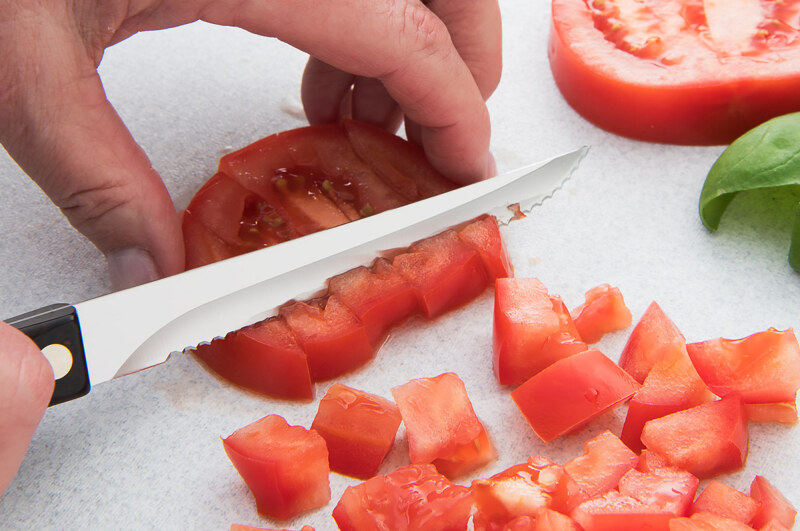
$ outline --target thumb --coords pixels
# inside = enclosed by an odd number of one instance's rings
[[[52,368],[35,344],[23,334],[4,322],[0,322],[0,402],[0,449],[0,495],[4,492],[17,472],[36,429],[47,407],[53,392],[54,382]]]
[[[69,23],[69,13],[46,13],[40,17],[20,17],[3,31],[10,30],[11,35],[0,39],[0,52],[5,54],[0,70],[0,139],[9,153],[61,209],[72,225],[90,239],[107,257],[112,284],[116,288],[128,287],[183,270],[183,249],[179,218],[163,182],[107,100],[96,69],[96,61]]]

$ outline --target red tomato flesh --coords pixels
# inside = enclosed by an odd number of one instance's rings
[[[759,528],[775,521],[788,529],[792,529],[794,525],[797,512],[790,501],[774,486],[766,479],[766,478],[757,475],[754,479],[750,486],[750,497],[759,503],[759,507],[751,523],[752,527]]]
[[[299,426],[291,426],[280,416],[270,415],[236,431],[222,441],[225,452],[255,497],[258,511],[262,515],[278,519],[287,519],[309,510],[323,506],[330,501],[328,454],[324,440],[315,432]]]
[[[483,216],[467,225],[458,231],[458,235],[461,240],[479,253],[490,279],[513,277],[513,267],[500,233],[496,218],[492,216]]]
[[[709,512],[739,521],[745,524],[750,524],[759,509],[759,503],[749,496],[727,485],[716,480],[711,480],[697,498],[692,506],[691,513]]]
[[[644,382],[647,375],[655,364],[662,359],[673,359],[681,353],[685,352],[686,344],[684,337],[675,325],[666,315],[657,303],[652,302],[634,328],[620,356],[619,365],[640,383]]]
[[[585,303],[571,311],[571,316],[581,339],[588,344],[597,343],[605,334],[626,328],[632,323],[632,315],[626,305],[619,289],[608,284],[601,284],[585,293]]]
[[[331,470],[346,475],[363,479],[371,477],[376,474],[385,457],[393,446],[396,434],[402,419],[396,405],[385,398],[348,387],[335,382],[320,401],[317,413],[310,427],[321,435],[327,445]]]
[[[699,479],[691,473],[673,468],[659,468],[648,472],[642,472],[636,469],[629,470],[620,480],[618,487],[620,493],[631,497],[652,508],[678,516],[688,515],[699,484]]]
[[[750,531],[754,529],[736,520],[712,513],[703,512],[694,514],[689,518],[676,518],[670,521],[670,531]]]
[[[622,477],[635,467],[638,462],[638,456],[624,445],[618,438],[608,430],[585,442],[583,454],[567,462],[564,466],[565,471],[576,483],[581,491],[584,501],[601,495],[615,488]]]
[[[798,412],[796,402],[783,402],[781,403],[759,404],[744,404],[745,411],[749,420],[755,422],[777,422],[792,425],[798,423]]]
[[[231,531],[290,531],[288,530],[277,530],[246,525],[238,524],[232,524],[230,530]],[[308,526],[303,526],[299,531],[315,531],[314,527]]]
[[[572,518],[581,526],[584,531],[640,531],[644,529],[651,531],[670,531],[670,521],[676,516],[655,506],[650,506],[632,497],[624,495],[615,490],[613,490],[603,495],[584,502],[571,513]]]
[[[548,442],[581,426],[631,397],[640,386],[629,375],[597,349],[590,350],[570,356],[554,363],[531,378],[511,393],[512,398],[524,415],[535,432],[543,441]]]

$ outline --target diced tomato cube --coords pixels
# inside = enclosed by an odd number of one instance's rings
[[[495,454],[484,427],[474,411],[462,380],[455,373],[445,373],[433,378],[419,378],[392,389],[392,393],[401,413],[408,441],[410,461],[415,464],[434,463],[441,472],[456,476],[478,467],[494,458]]]
[[[533,429],[543,441],[548,442],[581,426],[631,397],[640,386],[628,374],[598,350],[590,350],[570,356],[554,363],[531,378],[511,393],[512,398],[524,415]]]
[[[747,457],[748,445],[747,419],[740,398],[734,394],[721,399],[678,412],[647,422],[644,427],[641,438],[647,448],[665,457],[671,465],[686,470],[703,479],[723,472],[735,470],[742,467]]]
[[[484,264],[490,279],[513,277],[513,267],[498,227],[497,220],[494,216],[483,216],[467,225],[458,231],[459,238],[478,252]]]
[[[416,313],[418,309],[418,302],[414,289],[403,276],[394,271],[390,262],[384,259],[377,259],[371,268],[359,267],[333,277],[329,281],[329,292],[337,296],[364,326],[366,333],[373,345],[378,346],[391,328],[395,325]]]
[[[325,442],[317,433],[299,426],[291,426],[279,415],[270,415],[236,431],[228,437],[223,439],[223,446],[229,458],[255,497],[258,511],[262,515],[278,519],[287,519],[309,510],[323,506],[330,501],[328,454]]]
[[[785,526],[776,520],[771,520],[766,524],[758,529],[761,531],[790,531],[791,528]]]
[[[642,472],[636,469],[629,470],[619,481],[618,489],[621,494],[634,498],[648,506],[658,508],[667,513],[671,513],[676,516],[684,516],[688,515],[699,484],[699,478],[688,472],[673,468],[660,468],[649,472]]]
[[[685,350],[685,338],[656,302],[652,302],[634,328],[620,356],[619,365],[641,384],[654,365],[661,359],[672,359],[677,353]]]
[[[571,514],[572,518],[579,524],[584,531],[640,531],[645,529],[649,531],[669,531],[669,521],[676,516],[657,506],[648,505],[634,498],[622,494],[614,489],[600,496],[581,503]]]
[[[538,513],[533,527],[533,531],[578,531],[580,529],[573,519],[566,515],[550,509],[544,509]],[[512,527],[509,531],[515,531]]]
[[[645,449],[641,451],[636,469],[646,473],[665,468],[671,468],[665,457],[651,451]]]
[[[669,531],[752,531],[752,528],[736,520],[712,513],[702,512],[693,514],[690,518],[683,517],[674,519],[669,522]]]
[[[387,475],[376,476],[359,485],[347,487],[333,511],[333,517],[341,531],[357,531],[383,529],[395,531],[419,531],[466,530],[472,507],[472,499],[468,488],[454,484],[444,476],[438,473],[432,464],[404,466]]]
[[[716,514],[748,524],[752,521],[759,509],[759,503],[749,496],[727,485],[716,480],[711,480],[705,488],[698,496],[691,508],[691,513],[707,512]]]
[[[311,399],[314,395],[314,390],[305,353],[300,347],[282,318],[271,318],[228,334],[224,339],[216,339],[209,343],[198,346],[194,353],[199,360],[222,377],[235,384],[250,390],[281,398],[294,399]]]
[[[353,314],[340,300],[335,294],[316,301],[297,301],[281,308],[280,314],[286,321],[306,355],[312,381],[320,381],[327,380],[354,370],[372,359],[375,352],[370,342],[364,327]]]
[[[750,497],[760,503],[759,508],[751,523],[753,527],[760,528],[767,525],[772,521],[776,521],[788,529],[792,529],[794,525],[797,512],[790,501],[775,487],[763,476],[756,476],[750,486]]]
[[[585,293],[585,303],[570,312],[581,339],[588,344],[596,343],[607,333],[626,328],[632,323],[632,314],[625,304],[623,297],[619,289],[608,284],[601,284]]]
[[[796,402],[780,402],[778,403],[754,404],[744,404],[745,411],[749,420],[755,422],[775,422],[792,425],[798,423],[798,412]]]
[[[587,441],[584,445],[584,453],[568,461],[564,466],[567,473],[577,484],[581,490],[584,500],[593,498],[603,494],[615,488],[623,476],[636,466],[639,460],[638,455],[633,452],[608,430]]]
[[[586,350],[568,313],[560,298],[550,296],[545,286],[536,278],[498,278],[495,284],[494,322],[493,327],[493,366],[495,374],[502,385],[516,385],[524,382],[558,360]]]
[[[376,474],[385,457],[393,445],[401,420],[400,411],[394,403],[382,397],[351,388],[335,382],[321,400],[311,428],[317,431],[325,440],[328,448],[330,468],[336,472],[358,478],[366,479]]]
[[[394,268],[407,279],[416,291],[422,313],[429,319],[460,306],[473,299],[488,286],[488,275],[478,252],[461,241],[456,232],[449,230],[413,244],[407,251],[394,257],[393,262]]]
[[[719,396],[735,393],[739,394],[745,403],[794,402],[800,385],[800,347],[792,329],[781,331],[772,328],[741,339],[731,340],[720,338],[687,345],[687,350],[698,373],[712,391]]]

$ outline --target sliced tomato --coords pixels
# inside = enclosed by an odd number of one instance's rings
[[[192,243],[185,248],[185,266],[187,270],[191,269],[250,251],[245,246],[232,246],[227,244],[214,234],[201,223],[197,219],[191,212],[185,211],[182,220],[182,228],[185,240]]]
[[[735,470],[742,467],[747,457],[748,443],[747,418],[740,398],[734,394],[729,396],[660,418],[647,422],[644,427],[641,438],[648,449],[664,456],[670,465],[686,470],[703,479],[719,473]]]
[[[458,234],[460,239],[479,253],[490,279],[513,277],[513,266],[500,233],[496,218],[492,216],[484,216],[459,229]]]
[[[306,355],[312,381],[324,381],[354,370],[371,360],[374,355],[374,349],[362,324],[335,294],[322,299],[310,301],[296,301],[281,308],[280,315],[284,318]]]
[[[789,531],[792,529],[785,526],[776,520],[772,520],[763,526],[759,528],[759,531]]]
[[[700,376],[715,394],[723,396],[733,393],[739,394],[745,403],[794,402],[800,385],[800,346],[792,329],[781,331],[771,328],[766,331],[756,333],[742,339],[730,340],[721,338],[687,345],[687,350]]]
[[[661,359],[673,359],[685,350],[685,338],[656,302],[652,302],[634,328],[620,356],[619,365],[638,381],[642,383],[653,366]]]
[[[631,497],[654,509],[678,516],[688,515],[699,484],[699,479],[691,473],[673,468],[658,468],[647,472],[643,472],[636,469],[629,470],[619,481],[618,489],[621,494]]]
[[[397,431],[402,420],[397,406],[392,402],[382,397],[352,388],[335,382],[320,401],[316,415],[310,428],[319,433],[326,442],[329,454],[330,470],[349,476],[364,479],[374,476],[393,445]]]
[[[404,466],[387,475],[376,476],[359,485],[347,487],[333,511],[333,517],[341,531],[358,531],[383,529],[395,531],[421,531],[466,530],[472,504],[469,488],[454,484],[444,476],[438,473],[432,464]]]
[[[570,356],[554,363],[531,378],[512,392],[511,396],[533,429],[543,441],[548,442],[581,426],[631,397],[640,386],[629,375],[597,349],[590,350]]]
[[[626,328],[632,323],[632,314],[625,304],[624,299],[619,289],[608,284],[601,284],[585,293],[585,303],[571,311],[571,316],[580,336],[583,341],[590,344],[598,342],[605,334]]]
[[[676,516],[656,506],[648,505],[630,496],[623,495],[616,490],[612,490],[598,497],[586,501],[579,505],[571,514],[572,518],[579,524],[584,531],[670,531],[670,521]]]
[[[433,378],[419,378],[392,389],[392,394],[400,410],[405,427],[411,462],[415,464],[432,463],[438,467],[444,464],[442,472],[462,473],[485,464],[495,455],[481,422],[474,411],[462,380],[455,373],[445,373]]]
[[[456,232],[452,230],[448,230],[414,244],[406,251],[394,257],[392,264],[395,270],[404,276],[415,289],[423,316],[432,318],[458,307],[473,299],[488,286],[488,275],[478,252],[461,241]]]
[[[733,519],[712,513],[703,512],[694,514],[689,518],[682,517],[673,519],[670,523],[669,531],[751,531],[753,528]]]
[[[797,512],[791,502],[774,486],[765,478],[765,477],[757,475],[754,479],[750,486],[750,497],[759,503],[758,509],[750,524],[757,529],[768,525],[772,522],[776,522],[788,529],[792,529],[794,525]]]
[[[366,333],[373,345],[379,346],[391,327],[413,315],[418,311],[418,302],[416,293],[410,283],[394,269],[388,260],[380,258],[369,268],[361,266],[331,278],[328,283],[330,293],[336,295],[364,326]]]
[[[195,357],[220,376],[233,383],[247,389],[272,396],[290,399],[311,399],[315,395],[305,352],[301,349],[284,320],[280,318],[272,318],[228,334],[225,338],[218,338],[209,343],[198,346],[194,352]]]
[[[536,278],[497,278],[495,284],[495,297],[493,331],[493,369],[501,385],[516,385],[522,383],[557,361],[587,349],[580,338],[569,314],[560,298],[550,296],[546,287]]]
[[[712,479],[698,496],[691,508],[692,513],[707,512],[716,514],[739,521],[749,525],[759,510],[759,502],[747,495],[719,481]]]
[[[563,514],[551,509],[544,509],[538,513],[532,527],[532,531],[578,531],[580,529],[573,519]],[[521,531],[523,530],[509,526],[508,530],[504,529],[504,531]]]
[[[744,0],[739,2],[690,2],[667,0],[656,2],[554,0],[552,7],[552,29],[549,46],[550,63],[555,81],[567,101],[588,120],[615,133],[643,140],[681,144],[727,144],[748,130],[772,117],[800,110],[800,31],[796,22],[800,5],[795,1]]]
[[[623,444],[621,440],[608,430],[585,442],[583,454],[567,462],[564,466],[567,473],[577,484],[581,490],[583,499],[587,500],[601,495],[615,488],[622,477],[635,467],[638,462],[638,456]]]
[[[798,412],[796,402],[782,402],[780,403],[756,404],[744,404],[745,411],[749,420],[755,422],[776,422],[793,425],[798,423]]]
[[[291,426],[279,415],[270,415],[236,431],[228,437],[223,439],[223,446],[229,458],[255,497],[258,511],[262,515],[278,519],[287,519],[309,510],[323,506],[330,501],[328,453],[324,440],[315,432],[299,426]]]

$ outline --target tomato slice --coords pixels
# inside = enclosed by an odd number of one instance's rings
[[[770,522],[776,522],[788,529],[792,529],[794,525],[797,512],[790,501],[774,486],[765,478],[765,477],[757,475],[754,479],[750,486],[750,497],[759,503],[758,511],[750,523],[753,527],[758,528],[769,525]]]
[[[376,474],[385,457],[393,446],[396,434],[402,419],[396,405],[385,398],[348,387],[335,382],[329,389],[319,404],[317,413],[310,428],[319,433],[326,442],[329,454],[330,470],[346,475],[363,479],[371,477]]]
[[[587,500],[601,495],[615,488],[622,477],[635,467],[639,459],[637,455],[624,445],[625,444],[608,430],[587,441],[584,445],[584,454],[574,458],[564,465],[565,470],[580,488],[583,499]]]
[[[697,498],[692,507],[692,513],[707,512],[717,514],[749,525],[759,510],[759,503],[749,496],[717,480],[711,480]]]
[[[745,411],[749,420],[755,422],[776,422],[793,425],[798,423],[798,412],[796,402],[783,402],[781,403],[757,404],[744,404]]]
[[[704,512],[694,514],[689,518],[682,517],[674,519],[670,521],[670,531],[752,531],[752,528],[736,520],[712,513]]]
[[[687,345],[688,353],[699,374],[713,392],[721,397],[733,393],[739,394],[745,403],[794,402],[800,385],[800,347],[792,329],[781,331],[771,328],[766,331],[756,333],[743,339],[731,340],[721,338]]]
[[[667,459],[670,465],[686,470],[703,479],[716,474],[741,468],[746,460],[748,448],[747,418],[740,398],[736,395],[730,395],[721,399],[678,412],[647,422],[643,429],[641,439],[648,449],[660,454]]]
[[[688,515],[699,484],[699,479],[691,473],[673,468],[657,468],[648,472],[643,472],[636,469],[629,470],[620,480],[618,487],[619,493],[632,497],[649,506],[676,516],[683,516]]]
[[[478,251],[486,269],[490,279],[494,279],[513,276],[513,267],[500,233],[496,218],[492,216],[483,216],[467,225],[458,231],[459,238],[465,243]]]
[[[608,284],[602,284],[586,292],[584,304],[571,311],[571,316],[581,339],[589,344],[598,342],[605,334],[629,327],[632,321],[631,313],[625,304],[624,299],[619,289]]]
[[[639,386],[629,375],[597,349],[590,350],[570,356],[554,363],[531,378],[512,392],[511,396],[535,432],[543,441],[548,442],[581,426],[631,397]]]
[[[222,441],[225,452],[255,497],[258,511],[262,515],[278,519],[287,519],[309,510],[323,506],[330,501],[328,454],[324,440],[315,432],[299,426],[291,426],[279,415],[269,415],[236,431]]]
[[[642,383],[653,366],[661,359],[673,359],[685,351],[685,338],[656,302],[652,302],[640,319],[631,334],[620,356],[619,365],[638,381]]]
[[[550,63],[555,81],[565,98],[576,111],[595,124],[615,133],[643,140],[681,144],[727,144],[748,130],[772,117],[800,110],[800,30],[796,22],[800,5],[796,0],[777,3],[766,0],[744,0],[740,2],[686,2],[682,0],[666,0],[657,2],[554,0],[552,6],[552,29],[549,46]]]
[[[305,353],[300,347],[283,319],[272,318],[231,333],[224,338],[218,338],[209,343],[198,346],[194,353],[195,357],[220,376],[235,384],[247,389],[279,398],[296,399],[313,399],[314,390]]]
[[[341,531],[357,531],[383,529],[395,531],[421,531],[466,530],[472,506],[470,491],[467,487],[455,485],[444,476],[438,473],[432,464],[402,467],[387,475],[374,477],[359,485],[347,487],[333,511],[333,517]]]
[[[674,514],[665,511],[657,506],[648,505],[630,496],[622,494],[616,490],[612,490],[598,497],[585,501],[571,513],[572,518],[579,524],[584,531],[639,531],[643,530],[670,531],[670,521],[675,518]]]

